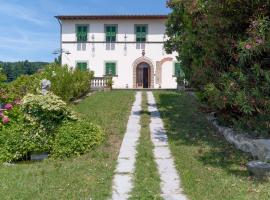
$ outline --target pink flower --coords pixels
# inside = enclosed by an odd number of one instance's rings
[[[5,105],[4,108],[4,109],[9,110],[11,110],[13,108],[12,104],[9,103]]]
[[[6,124],[10,122],[10,120],[7,116],[3,116],[2,120],[3,124]]]
[[[263,42],[263,40],[259,38],[260,39],[256,39],[257,44],[262,44]]]
[[[21,104],[21,100],[17,99],[14,101],[15,106],[16,105],[20,105]]]
[[[250,48],[251,50],[252,46],[251,44],[247,44],[246,43],[245,48],[249,50]]]
[[[3,118],[4,116],[3,112],[1,110],[0,112],[0,118]]]

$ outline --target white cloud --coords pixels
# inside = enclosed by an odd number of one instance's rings
[[[27,8],[17,4],[3,3],[2,1],[0,7],[0,12],[10,17],[14,17],[15,18],[33,23],[40,26],[43,26],[47,24],[47,21],[45,20],[40,19],[38,14],[36,11],[28,9]]]

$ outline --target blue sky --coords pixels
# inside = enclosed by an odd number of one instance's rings
[[[170,11],[166,7],[166,0],[23,0],[0,0],[0,61],[17,61],[21,60],[38,61],[53,61],[55,56],[51,53],[59,47],[59,25],[54,16],[67,14],[166,14]]]

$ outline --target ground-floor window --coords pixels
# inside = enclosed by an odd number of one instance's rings
[[[116,62],[106,62],[105,65],[105,75],[108,76],[116,76],[117,75],[116,70]]]
[[[85,71],[88,69],[88,63],[87,62],[83,62],[81,61],[76,63],[76,68],[80,70]]]
[[[174,76],[179,77],[185,77],[184,71],[182,70],[181,63],[179,62],[175,62],[174,65]]]

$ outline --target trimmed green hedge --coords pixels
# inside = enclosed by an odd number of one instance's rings
[[[83,154],[87,152],[92,148],[100,144],[101,144],[105,137],[104,133],[101,128],[95,125],[88,121],[84,120],[83,121],[73,122],[69,122],[60,127],[56,132],[56,135],[55,140],[52,147],[52,156],[58,158],[64,158],[69,157],[75,155],[79,155]]]

